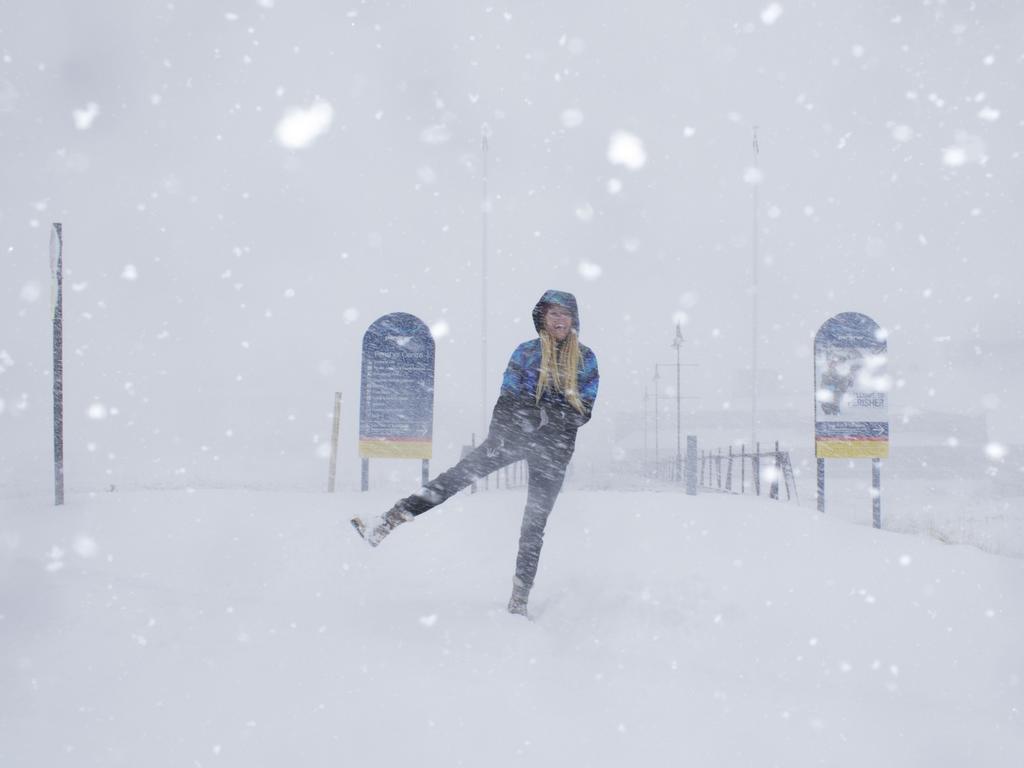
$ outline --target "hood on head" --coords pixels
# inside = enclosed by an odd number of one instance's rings
[[[543,326],[544,313],[549,305],[556,304],[569,310],[572,316],[572,327],[578,334],[580,329],[579,320],[579,314],[576,299],[573,294],[563,291],[547,290],[534,307],[532,315],[535,327],[539,334]]]

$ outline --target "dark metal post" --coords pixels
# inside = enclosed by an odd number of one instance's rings
[[[61,223],[54,223],[51,230],[50,247],[50,255],[52,286],[53,354],[53,401],[55,505],[63,505],[64,499],[63,426],[63,375],[62,352],[63,335],[62,328],[62,257],[63,243]]]
[[[825,460],[822,458],[817,458],[817,510],[821,513],[825,513]]]
[[[872,458],[872,490],[873,512],[873,527],[877,529],[881,528],[880,482],[880,459]]]

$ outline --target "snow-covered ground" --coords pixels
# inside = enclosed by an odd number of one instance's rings
[[[697,765],[702,766],[1020,766],[1024,741],[1024,562],[920,536],[878,531],[792,505],[718,495],[566,491],[551,520],[529,621],[506,614],[523,490],[460,495],[371,550],[347,527],[349,512],[388,506],[391,493],[319,493],[202,490],[121,492],[71,496],[62,510],[43,499],[4,500],[0,509],[0,766],[333,766],[346,765],[493,766]]]

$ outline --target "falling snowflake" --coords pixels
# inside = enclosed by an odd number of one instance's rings
[[[783,6],[779,3],[771,3],[761,11],[760,18],[765,25],[770,26],[776,23],[783,13]]]
[[[638,170],[646,164],[647,156],[642,140],[634,134],[624,131],[617,131],[611,136],[607,154],[609,162],[616,165],[622,165],[630,170]]]
[[[317,138],[328,130],[335,114],[332,107],[327,101],[317,100],[308,109],[298,108],[292,108],[288,110],[278,123],[276,129],[276,138],[281,145],[288,149],[301,149],[310,146]]]
[[[73,110],[72,115],[75,126],[78,130],[86,130],[91,127],[100,112],[99,106],[94,102],[90,102],[83,108]]]

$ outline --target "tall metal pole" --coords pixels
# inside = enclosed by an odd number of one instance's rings
[[[659,457],[659,436],[658,421],[659,399],[659,385],[660,377],[657,364],[655,364],[654,385],[654,476],[656,479],[658,475]]]
[[[677,376],[676,389],[677,423],[677,452],[676,457],[674,479],[679,482],[682,478],[682,453],[681,430],[681,363],[680,358],[681,348],[684,340],[681,331],[681,325],[677,321],[676,328],[676,333],[673,345],[676,351],[676,372]]]
[[[482,426],[486,433],[488,422],[487,354],[487,322],[488,318],[487,297],[487,263],[488,241],[489,208],[488,187],[488,156],[489,146],[487,129],[485,125],[482,130],[482,200],[481,204],[482,222],[481,275],[481,388]]]
[[[751,420],[751,445],[757,445],[757,424],[758,390],[757,382],[758,364],[758,264],[759,259],[758,248],[759,229],[758,222],[759,202],[758,198],[760,182],[759,173],[759,149],[757,133],[758,128],[754,125],[752,146],[755,173],[753,187],[753,222],[752,245],[752,374],[751,395],[752,399]]]
[[[481,426],[486,436],[488,428],[487,344],[488,326],[487,284],[488,278],[487,266],[489,210],[488,185],[488,131],[485,124],[481,131],[482,163],[482,200],[481,204],[482,226],[481,259],[481,399],[482,417]],[[489,475],[484,480],[484,488],[489,490]]]
[[[647,416],[648,404],[648,388],[645,384],[644,390],[643,403],[643,465],[644,475],[647,472],[649,459],[648,456],[648,420]]]
[[[62,328],[62,257],[63,243],[61,223],[53,223],[51,233],[49,250],[51,271],[51,289],[53,332],[53,404],[55,505],[64,505],[63,427],[63,399]]]

